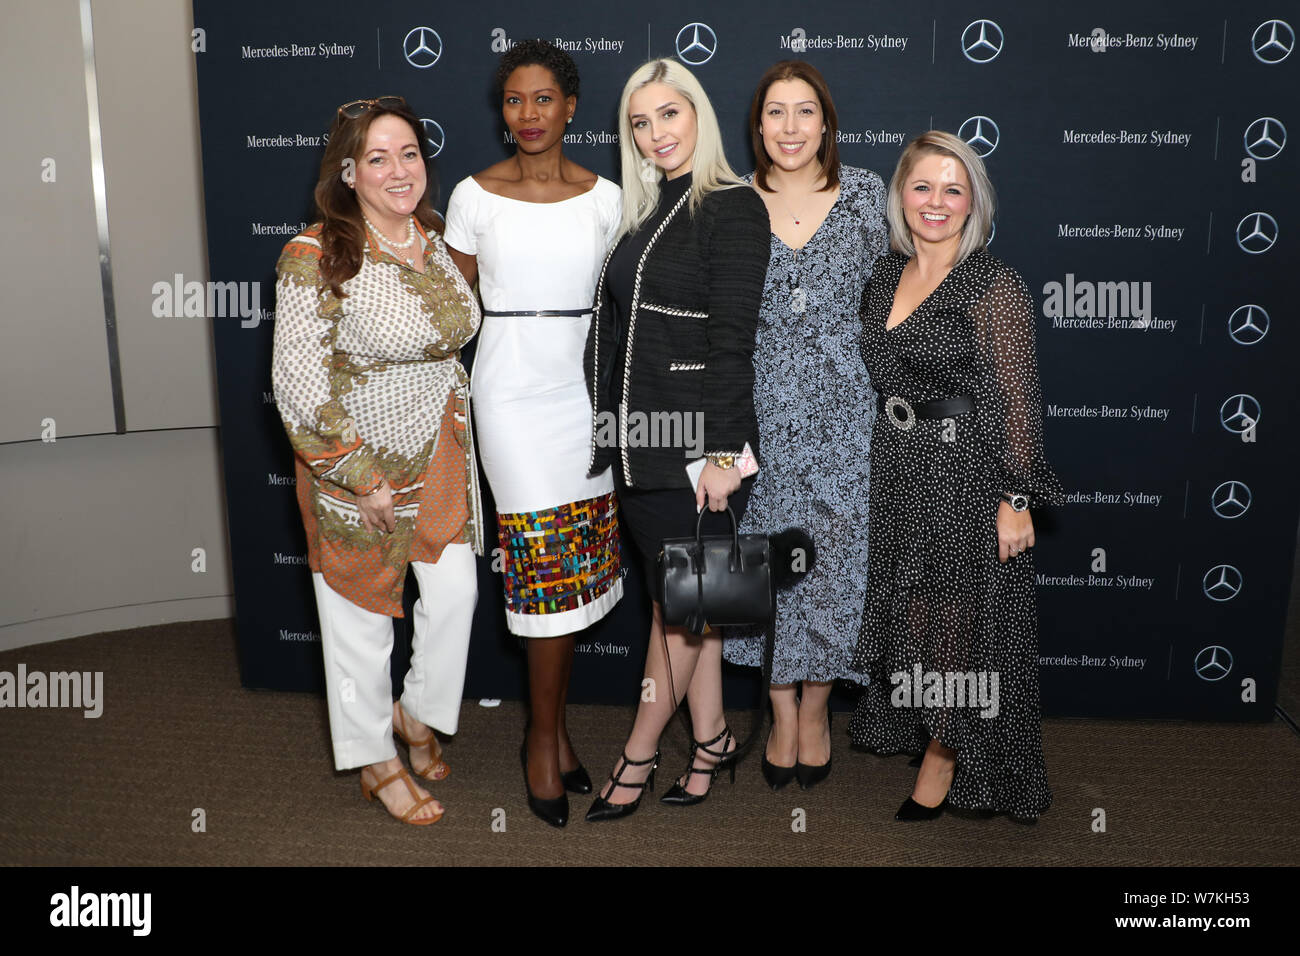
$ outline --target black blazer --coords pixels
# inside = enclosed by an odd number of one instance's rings
[[[740,453],[747,442],[758,456],[759,442],[753,399],[753,355],[758,317],[770,251],[770,226],[766,206],[753,188],[742,186],[711,191],[692,218],[687,190],[653,234],[638,264],[630,316],[616,324],[615,306],[605,280],[610,259],[625,237],[608,253],[601,271],[584,357],[584,369],[594,414],[589,476],[615,464],[627,485],[639,488],[691,488],[684,466],[700,455]],[[616,348],[624,348],[626,372],[623,394],[612,395]]]

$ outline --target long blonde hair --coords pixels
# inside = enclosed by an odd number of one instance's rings
[[[663,173],[641,154],[636,145],[629,115],[629,100],[634,92],[652,83],[663,83],[684,97],[694,109],[697,126],[696,143],[692,159],[692,182],[689,204],[690,214],[695,213],[708,193],[718,189],[746,185],[732,170],[724,154],[720,129],[715,113],[702,86],[692,73],[674,60],[660,59],[646,62],[630,76],[623,90],[619,106],[619,122],[623,211],[620,235],[634,232],[652,216],[658,204],[660,185]]]

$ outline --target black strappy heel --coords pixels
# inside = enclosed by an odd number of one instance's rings
[[[660,802],[672,805],[689,806],[704,802],[719,771],[725,766],[730,770],[730,781],[734,785],[736,762],[739,752],[739,747],[728,751],[727,744],[734,740],[734,735],[729,727],[724,727],[723,731],[714,738],[706,742],[693,741],[687,771],[688,781],[690,774],[707,774],[711,777],[709,789],[702,794],[692,794],[679,783],[675,783],[661,798]],[[708,768],[695,768],[694,762],[697,750],[719,759],[712,766]],[[721,752],[709,749],[711,745],[722,741]]]
[[[612,804],[599,795],[593,802],[585,817],[586,821],[591,822],[623,818],[632,814],[637,809],[646,789],[653,791],[654,774],[657,768],[660,755],[657,750],[653,757],[638,761],[632,760],[623,752],[616,772],[610,776],[611,787],[608,793],[612,796],[616,788],[621,787],[640,790],[637,799],[627,804]],[[622,774],[628,766],[644,766],[652,763],[651,770],[645,782],[625,784],[620,782]]]

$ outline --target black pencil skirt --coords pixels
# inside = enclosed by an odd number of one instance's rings
[[[629,488],[619,477],[616,469],[616,491],[625,529],[636,549],[641,560],[647,592],[656,601],[660,601],[657,561],[663,539],[695,536],[698,516],[694,493],[686,488],[652,489]],[[705,535],[729,534],[733,528],[726,512],[711,512],[706,507],[700,530]],[[742,519],[753,484],[753,476],[742,480],[740,488],[728,497],[728,505],[734,513],[738,522]]]

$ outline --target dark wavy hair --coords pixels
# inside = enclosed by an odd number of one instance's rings
[[[323,225],[321,239],[322,254],[320,272],[336,297],[346,297],[340,285],[360,271],[366,240],[361,210],[354,190],[344,178],[345,161],[351,159],[354,172],[362,163],[369,126],[377,119],[386,115],[397,116],[410,126],[421,155],[425,156],[423,127],[418,117],[403,100],[403,105],[395,108],[372,108],[352,120],[338,112],[329,132],[329,141],[321,162],[318,180],[314,193],[318,219]],[[427,156],[424,160],[427,185],[414,210],[415,217],[426,229],[441,233],[444,226],[433,209],[438,187],[435,172]]]
[[[785,60],[775,64],[764,73],[757,86],[751,106],[749,119],[752,145],[755,159],[755,182],[762,190],[769,190],[767,175],[773,164],[765,149],[761,132],[762,110],[769,88],[776,82],[795,79],[803,80],[812,87],[820,103],[826,128],[819,145],[817,155],[826,184],[821,191],[834,189],[839,183],[839,161],[837,144],[838,118],[828,86],[822,74],[811,64],[798,60]]]
[[[503,94],[505,84],[513,71],[524,65],[540,65],[549,70],[555,79],[564,97],[579,97],[580,81],[577,66],[571,57],[552,43],[542,39],[528,39],[516,43],[501,56],[495,76],[495,89],[498,100]]]

